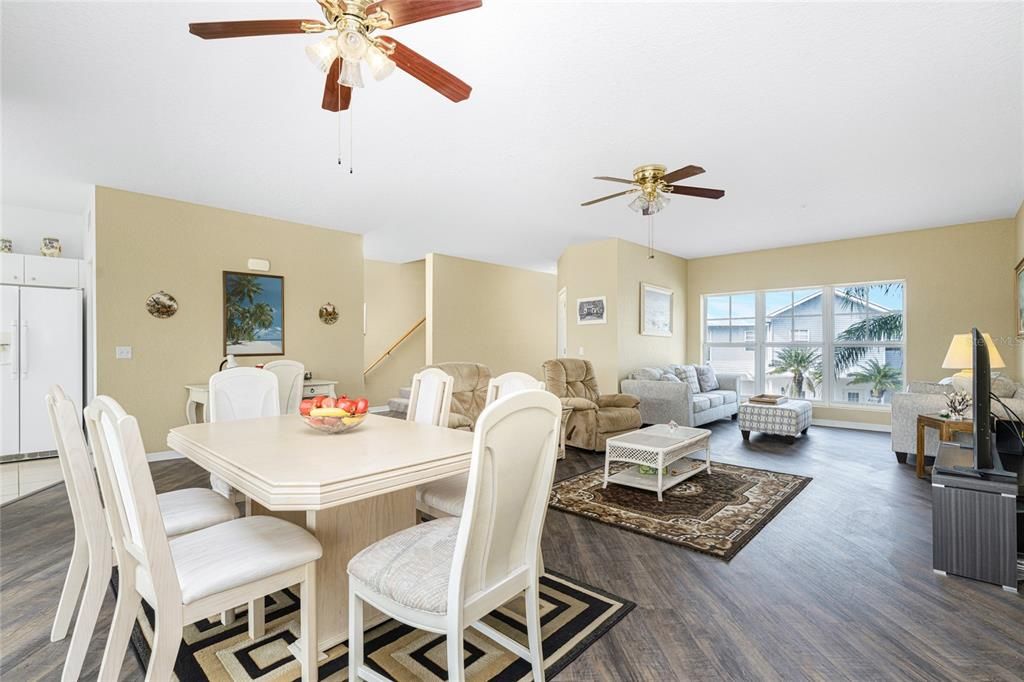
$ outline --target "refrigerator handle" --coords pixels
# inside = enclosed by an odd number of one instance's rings
[[[27,341],[28,333],[28,326],[27,321],[22,320],[21,327],[21,335],[19,341],[19,346],[20,368],[22,377],[27,377],[28,373],[28,345]]]
[[[19,337],[18,322],[15,320],[10,322],[11,332],[11,347],[10,351],[11,363],[11,378],[17,379],[19,371],[19,356],[21,345],[18,341]]]

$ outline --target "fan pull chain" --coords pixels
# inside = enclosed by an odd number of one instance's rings
[[[648,220],[648,237],[649,259],[655,259],[654,250],[654,214],[651,213],[647,216]]]
[[[354,127],[354,112],[350,107],[349,112],[349,120],[350,118],[349,127],[349,173],[353,174],[354,149],[353,140],[354,135],[353,131]]]
[[[337,138],[337,163],[340,167],[343,163],[342,156],[342,113],[339,108],[338,115]]]

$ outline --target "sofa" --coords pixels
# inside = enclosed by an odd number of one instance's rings
[[[692,365],[671,365],[664,367],[647,367],[636,370],[620,383],[623,391],[637,396],[640,400],[639,407],[643,424],[658,424],[673,421],[682,426],[694,427],[720,419],[735,418],[739,406],[738,383],[745,375],[738,373],[716,373],[708,367],[699,367]],[[702,371],[711,382],[707,390],[701,390],[699,375]]]
[[[946,396],[956,389],[950,382],[910,382],[906,391],[894,394],[892,402],[891,427],[892,448],[899,462],[905,462],[909,453],[917,453],[917,434],[916,429],[917,417],[922,414],[935,414],[946,408]],[[998,397],[1017,415],[1024,417],[1024,386],[998,374],[992,380],[992,393]],[[934,456],[938,446],[938,437],[935,429],[925,429],[925,451],[926,456]],[[991,406],[992,414],[998,418],[1015,420],[998,402],[992,401]],[[964,439],[970,440],[970,434],[963,434]]]
[[[487,391],[492,372],[486,365],[468,362],[447,362],[427,366],[438,368],[454,378],[453,392],[448,424],[449,428],[472,431],[476,421],[486,405]]]
[[[566,444],[591,451],[604,451],[607,439],[639,428],[642,424],[641,415],[638,408],[639,400],[636,396],[625,394],[601,394],[595,376],[592,364],[586,360],[571,358],[561,358],[543,363],[545,388],[561,399],[562,404],[572,408],[566,427]]]

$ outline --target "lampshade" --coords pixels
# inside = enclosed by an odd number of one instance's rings
[[[386,56],[384,52],[372,44],[366,52],[365,60],[375,80],[379,81],[389,76],[395,69],[395,63]]]
[[[946,369],[957,369],[966,370],[973,369],[973,352],[972,335],[968,333],[954,335],[942,365]],[[1002,368],[1006,365],[988,333],[982,333],[989,353],[990,367],[995,368]]]
[[[367,51],[368,45],[366,37],[357,31],[351,30],[344,30],[339,33],[337,41],[337,48],[342,57],[347,61],[357,61],[362,59],[365,55]]]
[[[361,74],[360,62],[344,59],[342,65],[338,81],[341,84],[350,87],[364,87]]]
[[[305,48],[305,51],[310,61],[324,72],[327,72],[338,56],[337,40],[333,36],[329,36],[320,41]]]
[[[629,209],[639,212],[645,211],[648,207],[649,203],[644,194],[640,193],[628,204]]]

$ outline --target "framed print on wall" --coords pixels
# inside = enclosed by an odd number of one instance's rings
[[[256,275],[249,273],[223,271],[224,328],[224,355],[259,356],[284,355],[284,318],[283,277],[270,275]]]
[[[642,282],[640,282],[640,335],[670,337],[673,333],[673,290]]]
[[[1016,308],[1017,312],[1016,321],[1016,335],[1018,339],[1024,339],[1024,258],[1016,266],[1015,271],[1016,293]]]
[[[600,324],[606,324],[606,297],[602,296],[577,299],[577,324],[581,325]]]

